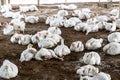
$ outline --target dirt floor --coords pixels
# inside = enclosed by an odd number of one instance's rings
[[[71,54],[65,57],[63,62],[55,59],[53,59],[46,61],[38,61],[34,60],[34,59],[28,62],[23,62],[22,64],[19,60],[21,52],[26,49],[26,46],[24,46],[16,44],[12,44],[10,41],[10,36],[4,36],[2,32],[2,29],[5,27],[0,27],[0,65],[2,65],[2,62],[6,59],[7,59],[14,63],[18,66],[19,70],[19,73],[17,77],[9,80],[79,80],[79,76],[76,74],[76,70],[81,66],[86,65],[82,63],[80,63],[80,60],[83,56],[85,52],[89,52],[88,50],[84,50],[84,52],[74,53],[76,52],[71,52]],[[77,32],[72,28],[61,28],[62,32],[62,36],[65,40],[65,43],[68,47],[74,41],[81,40],[85,45],[85,42],[89,39],[93,37],[96,38],[103,38],[104,40],[103,46],[108,43],[107,39],[107,35],[110,33],[106,31],[105,30],[94,33],[89,33],[86,37],[85,33],[81,32]],[[101,48],[97,50],[94,50],[99,53],[101,57],[102,60],[102,64],[99,66],[95,66],[97,67],[102,71],[111,75],[112,79],[113,80],[120,80],[120,55],[114,56],[107,55],[107,54],[102,51],[102,48]],[[49,26],[50,25],[45,25],[45,23],[29,24],[27,22],[25,33],[31,34],[35,34],[38,31],[40,31],[48,28]],[[10,19],[5,19],[2,17],[0,17],[0,22],[10,21]],[[36,46],[38,45],[34,45],[35,49],[36,47],[38,51],[40,49]],[[4,80],[5,79],[1,79],[0,77],[0,80]],[[56,11],[55,9],[54,11]],[[45,13],[47,13],[46,11]],[[44,12],[43,13],[44,15]]]

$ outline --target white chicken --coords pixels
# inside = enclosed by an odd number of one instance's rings
[[[25,22],[32,23],[33,24],[39,22],[39,17],[37,16],[25,16]]]
[[[38,10],[37,6],[33,5],[30,5],[29,8],[30,11],[38,11]]]
[[[31,40],[33,44],[37,44],[37,43],[39,40],[38,36],[39,38],[39,34],[37,33],[35,34],[31,37]]]
[[[19,8],[20,12],[24,12],[33,11],[37,11],[38,9],[35,5],[31,5],[29,6],[19,6]]]
[[[47,30],[43,30],[39,32],[38,31],[35,35],[34,34],[31,38],[32,43],[36,44],[36,43],[45,38],[46,38],[47,35],[50,34]]]
[[[67,28],[72,27],[76,25],[76,22],[72,20],[68,19],[64,19],[64,20],[63,24],[65,28]]]
[[[92,52],[94,51],[86,53],[85,53],[83,57],[83,61],[85,64],[96,65],[94,64],[100,65],[101,64],[101,60],[100,55],[96,52]]]
[[[1,6],[1,8],[0,12],[3,13],[7,12],[11,10],[12,10],[12,6],[9,4]]]
[[[78,72],[75,72],[81,76],[95,76],[97,73],[98,75],[99,69],[91,65],[86,65],[81,67],[76,71]]]
[[[103,22],[104,25],[106,30],[112,32],[116,30],[116,22],[111,23]]]
[[[57,18],[57,15],[51,15],[53,16],[48,16],[45,22],[45,24],[50,24],[50,21],[53,20],[55,19],[53,18]]]
[[[80,80],[111,80],[111,76],[109,74],[102,72],[99,73],[93,77],[87,76],[82,76],[81,75]]]
[[[84,8],[80,11],[82,11],[81,17],[79,14],[79,18],[82,19],[89,19],[91,17],[91,13],[92,11],[88,8]]]
[[[75,22],[75,24],[82,22],[79,18],[75,17],[72,17],[68,19]]]
[[[69,47],[64,44],[64,40],[62,38],[61,43],[61,45],[58,45],[54,50],[55,54],[59,57],[62,58],[66,55],[70,54],[71,51],[69,50],[71,49],[67,48]]]
[[[25,34],[27,35],[23,35],[22,38],[21,36],[18,42],[18,44],[27,45],[31,42],[31,39],[32,35]]]
[[[58,4],[58,9],[67,9],[67,6],[63,4],[59,5]]]
[[[56,34],[61,35],[61,33],[62,33],[60,28],[56,27],[50,27],[48,28],[48,32],[49,32],[53,34]]]
[[[8,60],[4,60],[3,63],[3,64],[0,68],[0,77],[6,79],[8,79],[16,77],[18,74],[18,67],[14,64]]]
[[[97,25],[100,30],[105,29],[105,27],[103,23],[104,22],[98,22],[96,25],[96,27]]]
[[[74,4],[71,4],[67,6],[67,5],[62,4],[58,6],[59,9],[63,9],[72,10],[76,9],[78,7]]]
[[[83,32],[87,31],[86,32],[86,36],[87,35],[91,32],[98,32],[99,31],[99,27],[94,24],[88,24],[83,27]]]
[[[12,17],[14,13],[10,11],[8,11],[4,13],[1,15],[5,18],[12,18]]]
[[[79,52],[84,50],[84,46],[82,42],[80,41],[76,41],[72,43],[70,47],[70,50],[75,52]]]
[[[106,52],[108,53],[106,54],[113,55],[119,55],[120,53],[120,43],[114,42],[112,42],[108,44],[103,47],[103,51]]]
[[[111,76],[109,74],[102,72],[98,73],[96,76],[95,75],[93,80],[97,79],[98,80],[111,80]]]
[[[37,52],[38,51],[34,48],[31,47],[34,45],[30,44],[26,47],[28,48],[22,52],[20,58],[21,63],[22,62],[25,61],[29,61],[34,57]]]
[[[114,9],[110,11],[110,15],[115,16],[119,14],[119,10],[118,9]]]
[[[38,47],[40,48],[44,48],[42,47],[47,48],[51,48],[55,46],[56,44],[57,46],[57,43],[54,39],[50,38],[46,38],[44,39],[43,39],[38,42]]]
[[[59,17],[63,17],[68,15],[68,14],[67,10],[59,10],[57,13],[58,18]]]
[[[63,59],[61,58],[59,58],[55,53],[53,50],[44,48],[41,48],[35,55],[35,59],[38,60],[42,60],[40,61],[46,60],[50,60],[48,59],[55,58],[61,60]]]
[[[102,38],[98,39],[92,38],[90,39],[86,42],[85,47],[89,50],[94,50],[99,48],[102,47],[103,39]]]
[[[81,13],[81,11],[79,10],[75,10],[72,12],[72,16],[79,17],[79,16]]]
[[[60,41],[62,38],[60,35],[56,34],[47,34],[46,38],[52,38],[56,43],[60,42]]]
[[[10,39],[11,43],[18,43],[18,41],[19,41],[22,36],[23,38],[23,34],[21,34],[15,33]]]
[[[3,30],[3,34],[6,35],[10,35],[14,34],[14,27],[11,25],[7,23],[6,22],[5,28]]]
[[[68,5],[67,9],[69,10],[73,10],[77,8],[78,7],[74,4],[69,4],[71,5]]]
[[[120,42],[120,32],[115,32],[108,35],[108,41],[111,42]]]
[[[45,23],[50,25],[51,27],[55,26],[58,27],[62,27],[63,25],[64,18],[59,16],[59,18],[57,15],[53,15],[48,17],[47,18],[45,22]]]
[[[74,26],[74,30],[79,31],[83,31],[84,27],[88,25],[87,24],[82,22],[83,23],[78,23],[78,24]]]
[[[28,12],[29,11],[29,7],[27,6],[19,6],[20,13],[21,12]]]
[[[64,20],[61,18],[57,18],[55,19],[50,21],[50,27],[54,26],[58,27],[62,27],[63,25]]]
[[[17,31],[22,31],[24,34],[25,29],[25,25],[26,25],[24,21],[22,21],[19,19],[12,19],[10,23],[8,23],[14,26],[14,30]]]
[[[10,18],[17,19],[21,17],[22,19],[23,17],[24,16],[20,15],[20,12],[15,12],[9,11],[4,13],[1,15],[5,18]]]
[[[87,19],[86,23],[89,24],[94,24],[98,23],[98,21],[95,17],[93,18]]]
[[[101,22],[108,21],[109,19],[109,17],[105,15],[100,15],[98,16],[97,14],[96,19]]]

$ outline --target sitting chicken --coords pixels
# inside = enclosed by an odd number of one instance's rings
[[[27,22],[33,24],[38,22],[39,21],[39,17],[35,16],[25,16],[25,22]]]
[[[88,50],[94,50],[99,48],[102,47],[103,39],[102,38],[98,39],[92,38],[88,40],[85,45]]]
[[[34,35],[31,37],[32,43],[36,44],[37,43],[41,40],[46,38],[47,35],[52,34],[50,33],[46,30],[41,30],[43,31],[38,32]]]
[[[14,43],[18,43],[21,37],[22,39],[23,35],[24,34],[21,34],[15,33],[10,39],[11,42]]]
[[[79,14],[81,14],[81,11],[79,10],[75,10],[72,12],[72,16],[79,17]]]
[[[30,5],[29,8],[30,11],[38,11],[38,9],[36,5]]]
[[[57,8],[62,9],[73,10],[77,8],[78,7],[74,4],[66,5],[62,4],[57,6],[59,7]]]
[[[63,38],[61,41],[61,45],[58,45],[54,50],[55,54],[59,57],[62,58],[66,55],[70,54],[71,51],[70,50],[64,43],[64,42]]]
[[[12,17],[14,14],[14,12],[8,11],[4,13],[1,15],[5,18],[12,18]]]
[[[83,31],[84,27],[88,25],[85,23],[78,23],[78,24],[74,26],[74,30],[79,31]]]
[[[96,52],[92,52],[94,51],[86,53],[85,53],[83,57],[83,61],[85,64],[96,65],[94,64],[100,65],[101,64],[101,60],[100,55]]]
[[[15,31],[17,32],[22,31],[24,34],[25,29],[25,25],[26,25],[24,21],[22,21],[19,19],[12,19],[10,23],[9,24],[13,25]]]
[[[103,47],[103,51],[106,52],[108,52],[106,53],[112,55],[116,55],[120,54],[120,43],[114,42],[112,42],[108,44]]]
[[[102,72],[99,73],[93,77],[87,76],[82,76],[81,75],[80,80],[111,80],[111,78],[109,74]]]
[[[96,27],[97,25],[100,30],[101,30],[105,28],[104,24],[102,23],[104,22],[98,22],[97,24],[96,22]]]
[[[99,31],[99,27],[94,24],[88,24],[83,27],[83,32],[87,31],[86,32],[86,36],[87,35],[91,32],[98,32]]]
[[[49,27],[48,29],[48,33],[49,32],[53,34],[56,34],[61,35],[61,29],[57,27]]]
[[[84,46],[82,42],[80,41],[76,41],[72,43],[70,47],[71,52],[72,51],[79,52],[84,50]]]
[[[38,42],[38,47],[40,48],[44,48],[42,47],[47,48],[51,48],[55,46],[56,44],[57,46],[57,43],[54,39],[50,38],[46,38],[44,39],[43,39]]]
[[[4,60],[3,63],[3,64],[0,68],[0,77],[6,79],[8,79],[16,77],[18,74],[18,67],[14,64],[8,60]]]
[[[38,9],[35,5],[31,5],[29,6],[19,6],[19,8],[20,12],[24,12],[33,11],[38,11]]]
[[[6,35],[10,35],[14,34],[14,27],[13,26],[6,23],[5,28],[3,30],[3,34]]]
[[[56,43],[60,42],[60,41],[62,38],[60,35],[56,34],[47,34],[46,38],[52,38]]]
[[[68,10],[73,10],[77,8],[78,7],[74,4],[69,4],[67,7]]]
[[[97,79],[98,80],[111,80],[111,76],[109,74],[102,72],[98,73],[96,76],[95,75],[93,80]]]
[[[34,48],[31,47],[34,45],[30,44],[26,47],[28,48],[22,52],[20,58],[20,60],[21,62],[26,61],[30,61],[34,56],[37,52],[38,51]]]
[[[24,35],[19,39],[18,44],[27,45],[31,42],[31,39],[32,35],[25,34],[27,35]]]
[[[108,41],[111,42],[120,42],[120,32],[115,32],[108,35]]]
[[[104,25],[106,30],[112,32],[116,30],[116,22],[111,23],[103,22]]]
[[[41,36],[37,33],[35,34],[31,37],[31,40],[33,44],[37,44],[38,40],[39,42],[39,36]]]
[[[2,5],[0,11],[2,13],[8,12],[8,11],[12,10],[12,6],[9,4],[5,5]]]
[[[63,9],[61,10],[67,9],[67,5],[61,4],[62,5],[58,5],[58,9]]]
[[[98,75],[99,69],[91,65],[86,65],[81,67],[77,70],[77,74],[79,74],[81,76],[95,76],[97,73]]]
[[[35,59],[38,60],[48,60],[52,58],[54,58],[62,60],[62,58],[59,58],[55,53],[53,50],[44,48],[41,48],[35,55]]]
[[[66,10],[59,10],[57,14],[58,17],[63,17],[68,15],[68,11]]]

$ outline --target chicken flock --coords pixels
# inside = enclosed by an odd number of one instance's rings
[[[102,15],[93,13],[89,8],[84,8],[80,10],[78,10],[76,5],[72,4],[68,5],[62,5],[64,4],[57,6],[60,10],[55,14],[47,17],[45,24],[47,24],[51,26],[46,30],[44,30],[40,31],[33,35],[31,34],[25,34],[26,24],[27,23],[29,23],[34,24],[39,22],[39,16],[32,16],[34,15],[29,16],[24,14],[21,13],[23,13],[31,11],[38,11],[38,9],[35,5],[27,6],[19,6],[19,11],[17,12],[13,12],[12,10],[12,6],[10,5],[5,5],[1,6],[1,12],[3,17],[6,18],[12,18],[11,22],[6,22],[2,25],[6,27],[3,30],[3,34],[6,35],[11,35],[10,42],[14,44],[26,45],[27,47],[23,52],[22,50],[21,55],[19,60],[20,62],[29,61],[33,59],[42,61],[46,60],[50,60],[52,58],[58,59],[59,60],[64,61],[64,57],[67,55],[70,55],[71,52],[81,52],[85,50],[86,49],[91,51],[85,53],[82,59],[82,61],[85,65],[86,66],[82,66],[75,72],[80,75],[80,80],[111,80],[111,76],[108,74],[104,72],[102,72],[96,67],[93,65],[101,65],[101,58],[98,52],[93,51],[102,47],[103,47],[103,51],[110,55],[119,55],[120,53],[120,32],[113,32],[120,28],[120,20],[118,17],[118,13],[119,15],[118,9],[114,9],[110,11],[108,15]],[[85,35],[87,35],[91,32],[97,32],[100,30],[105,30],[114,33],[109,34],[108,37],[108,41],[109,43],[107,45],[103,46],[103,40],[102,38],[96,39],[98,38],[92,38],[87,41],[84,46],[83,41],[76,41],[72,43],[71,44],[69,48],[64,42],[66,40],[62,38],[61,33],[62,35],[61,27],[63,27],[67,28],[72,27],[75,31],[79,31],[85,32]],[[7,79],[13,78],[17,76],[19,71],[17,66],[8,60],[6,59],[3,63],[3,64],[0,68],[0,77]],[[39,48],[39,50],[35,49],[32,44],[37,44]],[[73,10],[70,14],[68,10]],[[71,16],[70,18],[66,17],[70,15]],[[53,48],[55,49],[50,49]]]

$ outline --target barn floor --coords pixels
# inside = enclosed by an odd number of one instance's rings
[[[28,62],[23,62],[22,64],[19,60],[21,52],[26,49],[26,46],[24,46],[16,44],[12,44],[10,41],[10,36],[4,36],[2,32],[2,29],[5,27],[0,27],[0,65],[2,65],[2,62],[6,59],[7,59],[14,63],[18,66],[19,70],[19,73],[17,77],[9,80],[79,80],[79,76],[76,74],[76,70],[81,66],[86,65],[79,61],[83,56],[85,52],[89,52],[88,50],[84,50],[84,52],[81,52],[77,53],[71,52],[71,54],[65,57],[63,62],[55,59],[53,59],[46,61],[38,61],[34,60],[34,59]],[[85,42],[89,39],[93,37],[96,38],[103,38],[104,40],[103,46],[108,43],[107,40],[107,35],[110,33],[106,31],[105,30],[94,33],[89,33],[86,37],[85,33],[81,32],[77,32],[72,28],[61,28],[62,32],[62,37],[65,39],[65,43],[68,47],[74,41],[81,40],[85,45]],[[101,48],[97,50],[94,50],[99,53],[101,57],[102,61],[102,64],[99,66],[95,66],[97,67],[102,71],[107,73],[111,75],[112,79],[113,80],[120,80],[120,55],[114,56],[107,55],[107,54],[102,51],[102,48]],[[40,31],[48,28],[49,26],[50,25],[45,25],[45,23],[40,22],[42,23],[32,24],[28,24],[27,22],[25,33],[31,34],[35,34],[38,31]],[[4,18],[0,16],[0,20],[1,22],[10,21],[10,19],[4,19]],[[38,45],[34,45],[35,49],[36,47],[38,51],[40,49],[36,46]],[[0,78],[0,80],[4,80],[2,79]],[[32,14],[31,12],[30,14]]]

